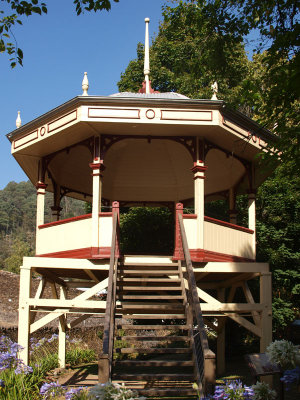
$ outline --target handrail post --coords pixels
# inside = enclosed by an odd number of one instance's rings
[[[199,357],[204,371],[200,371],[199,366],[197,371],[200,381],[200,391],[203,387],[206,393],[210,392],[215,382],[215,354],[209,349],[207,337],[203,320],[202,313],[197,290],[197,286],[195,278],[186,235],[184,227],[182,214],[178,214],[178,220],[183,250],[186,267],[189,291],[189,301],[192,306],[193,313],[196,319],[198,332],[196,336],[193,336],[193,348],[197,362],[198,363]]]
[[[117,263],[119,255],[117,251],[118,242],[117,238],[119,215],[119,202],[113,202],[113,223],[112,236],[109,271],[107,295],[105,317],[104,321],[103,342],[103,351],[99,358],[98,369],[98,379],[100,383],[104,383],[110,380],[111,378],[113,355],[114,320],[115,307]]]
[[[175,218],[175,246],[173,258],[175,260],[180,260],[184,259],[183,254],[182,243],[180,230],[179,219],[179,215],[183,215],[183,204],[181,203],[176,203]]]

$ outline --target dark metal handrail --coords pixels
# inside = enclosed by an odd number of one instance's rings
[[[116,295],[116,282],[117,272],[118,256],[117,252],[118,238],[118,212],[113,209],[113,223],[112,240],[110,258],[110,265],[109,270],[107,294],[105,318],[104,319],[103,344],[103,349],[99,361],[99,382],[104,383],[111,379],[113,356],[114,323],[115,317]]]
[[[203,396],[206,384],[205,379],[206,375],[205,366],[205,359],[214,358],[214,355],[209,348],[207,337],[197,290],[197,286],[195,278],[191,259],[186,235],[183,220],[182,214],[178,214],[179,225],[185,264],[186,264],[188,286],[189,292],[189,301],[192,311],[191,321],[195,318],[195,328],[191,325],[191,332],[192,346],[196,363],[196,373],[198,382],[197,382],[201,396]]]

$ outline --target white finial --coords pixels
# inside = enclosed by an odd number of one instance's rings
[[[150,93],[150,84],[149,77],[150,71],[149,52],[149,24],[150,20],[149,18],[145,18],[145,24],[146,22],[145,31],[145,47],[144,66],[144,71],[146,87],[146,93]]]
[[[16,126],[18,129],[21,125],[20,111],[18,111],[18,113],[16,121]]]
[[[218,100],[217,97],[217,95],[216,95],[218,92],[218,85],[216,81],[215,80],[214,84],[211,85],[211,89],[213,90],[213,94],[211,98],[211,100]]]
[[[87,72],[84,72],[84,75],[82,83],[82,87],[83,91],[82,96],[88,96],[89,83],[88,80],[87,76]]]

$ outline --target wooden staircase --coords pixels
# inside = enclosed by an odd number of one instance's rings
[[[99,382],[104,383],[110,380],[124,383],[127,387],[135,389],[141,394],[150,397],[194,397],[198,395],[202,398],[214,383],[214,355],[209,348],[194,274],[183,223],[182,216],[178,216],[183,251],[182,256],[185,267],[183,272],[181,261],[173,262],[171,257],[124,256],[120,262],[118,239],[118,213],[113,213],[113,229],[103,339],[103,348],[99,358]],[[198,394],[193,387],[193,382],[197,382],[199,389]]]
[[[112,372],[112,381],[125,382],[126,386],[137,389],[139,393],[148,397],[153,396],[179,396],[195,396],[196,392],[191,386],[195,380],[193,367],[194,363],[192,354],[190,334],[190,327],[188,319],[188,306],[182,273],[181,264],[166,257],[125,257],[124,263],[118,267],[117,278],[116,296],[117,302],[116,313],[123,322],[115,327],[114,358]]]

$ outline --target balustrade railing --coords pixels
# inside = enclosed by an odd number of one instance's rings
[[[117,270],[119,255],[119,206],[118,202],[113,202],[113,221],[112,240],[110,257],[110,261],[107,292],[106,309],[104,321],[103,340],[103,348],[99,360],[98,378],[100,383],[105,383],[111,379],[113,358],[114,337],[115,321],[116,292],[117,274]]]
[[[186,236],[182,214],[178,214],[178,222],[180,230],[180,237],[181,243],[187,275],[188,289],[189,311],[190,333],[195,363],[195,369],[197,382],[200,394],[202,397],[209,389],[209,385],[214,383],[214,371],[215,355],[209,348],[207,337],[198,295],[196,282]]]

